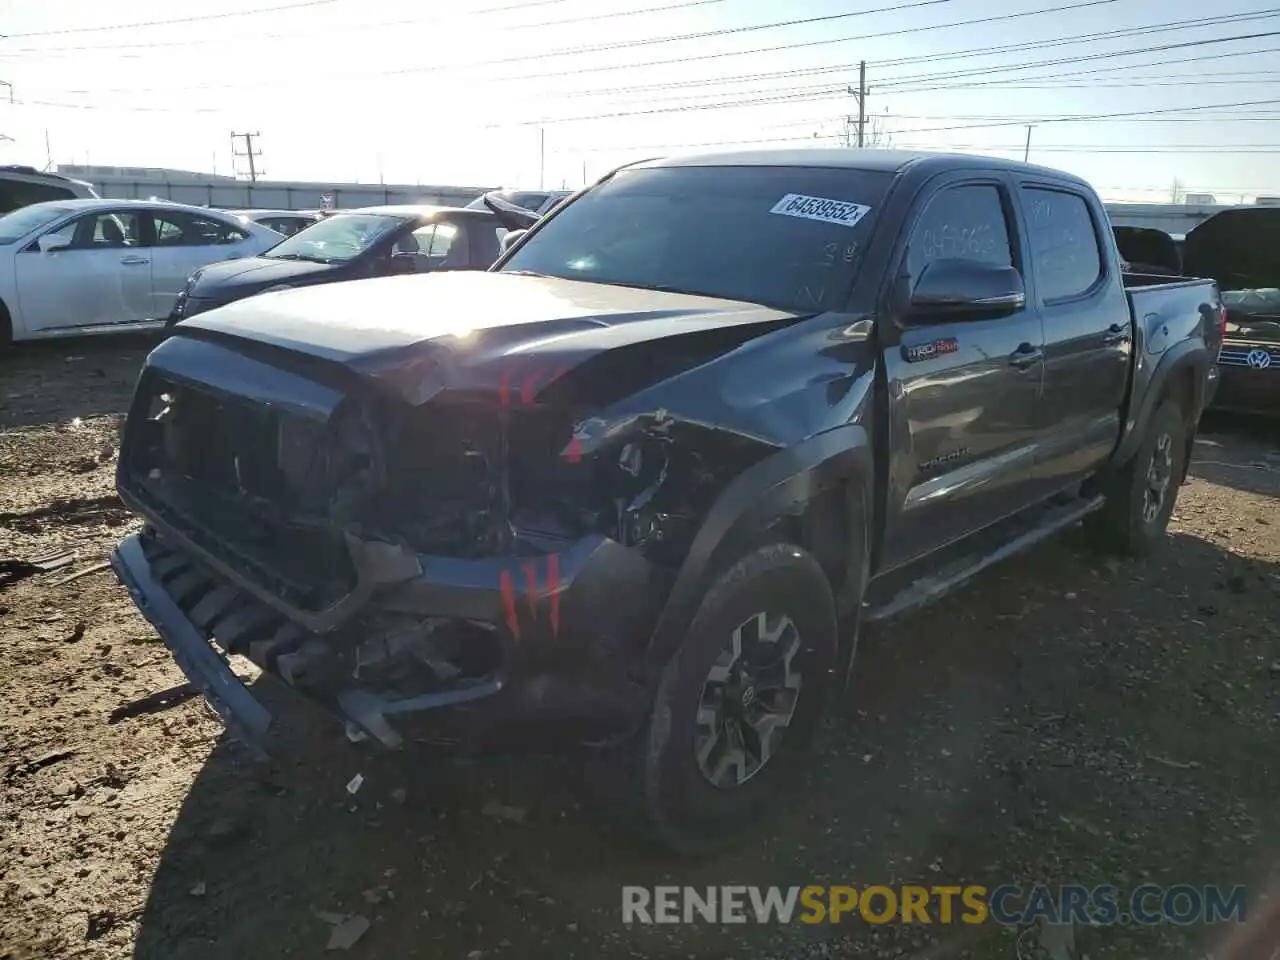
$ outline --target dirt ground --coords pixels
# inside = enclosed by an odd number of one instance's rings
[[[1101,559],[1069,535],[992,571],[947,601],[871,633],[862,645],[853,695],[824,731],[822,756],[788,808],[725,857],[692,864],[665,859],[606,833],[580,801],[568,761],[549,757],[450,763],[421,756],[373,757],[306,710],[288,709],[269,764],[254,763],[196,700],[146,710],[118,711],[183,679],[109,570],[59,582],[98,563],[134,522],[113,496],[115,440],[147,341],[102,340],[28,348],[0,360],[0,560],[76,551],[71,565],[0,585],[0,958],[252,958],[320,956],[340,916],[358,914],[372,923],[347,957],[520,958],[955,956],[1021,958],[1016,932],[994,926],[697,926],[623,927],[619,912],[621,884],[986,883],[1249,884],[1249,919],[1263,919],[1280,849],[1280,510],[1280,434],[1267,423],[1211,422],[1196,449],[1193,482],[1182,489],[1167,548],[1147,563]],[[1089,957],[1169,957],[1261,955],[1221,950],[1232,929],[1169,925],[1078,930],[1079,945]],[[290,699],[263,684],[264,699],[286,708]],[[516,809],[505,818],[485,809],[492,801]],[[354,797],[345,788],[358,772],[366,779]]]

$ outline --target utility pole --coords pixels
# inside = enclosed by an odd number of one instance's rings
[[[1024,150],[1024,162],[1027,162],[1029,158],[1029,154],[1033,125],[1028,123],[1026,130],[1026,138]]]
[[[261,151],[256,149],[254,145],[254,139],[262,135],[257,131],[242,133],[231,132],[233,164],[233,174],[236,157],[244,157],[248,160],[249,176],[251,183],[255,183],[260,172],[255,161],[261,156]],[[243,153],[237,151],[236,146],[238,140],[244,140],[245,148]]]
[[[545,189],[545,127],[539,127],[540,163],[539,189]]]
[[[866,98],[867,94],[866,79],[866,61],[861,61],[859,65],[859,81],[857,89],[851,86],[846,88],[847,93],[855,98],[858,104],[858,115],[856,119],[851,116],[846,116],[844,122],[845,126],[844,131],[839,137],[842,146],[851,147],[855,138],[857,147],[861,148],[865,146],[866,140],[865,132],[866,128]],[[856,131],[856,136],[851,134],[851,128]]]
[[[867,94],[866,81],[866,61],[862,60],[859,65],[859,87],[857,98],[859,111],[858,115],[857,138],[857,144],[859,148],[864,148],[865,142],[866,98]]]

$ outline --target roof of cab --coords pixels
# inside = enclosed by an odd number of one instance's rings
[[[937,153],[874,149],[826,148],[795,148],[747,151],[732,151],[667,157],[638,162],[634,167],[722,166],[759,166],[833,168],[897,173],[910,168],[918,168],[931,173],[954,169],[990,170],[995,169],[1027,173],[1084,183],[1080,178],[1058,170],[1013,160],[969,154]]]

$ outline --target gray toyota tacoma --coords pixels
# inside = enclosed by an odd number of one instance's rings
[[[617,785],[655,837],[681,849],[728,839],[791,779],[826,704],[848,684],[860,624],[927,602],[991,564],[1081,520],[1105,546],[1142,555],[1163,540],[1220,349],[1224,314],[1214,282],[1123,274],[1105,211],[1088,184],[1056,170],[977,157],[848,150],[735,153],[646,162],[620,169],[568,200],[521,237],[490,271],[364,280],[258,295],[186,320],[145,360],[117,468],[119,493],[146,525],[113,553],[114,569],[179,664],[239,737],[261,743],[272,717],[227,665],[238,654],[328,708],[360,750],[459,739],[470,748],[546,741],[588,751],[588,768]]]

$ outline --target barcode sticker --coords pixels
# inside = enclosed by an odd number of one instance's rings
[[[871,210],[869,206],[850,202],[797,194],[787,194],[775,204],[770,213],[854,227]]]

